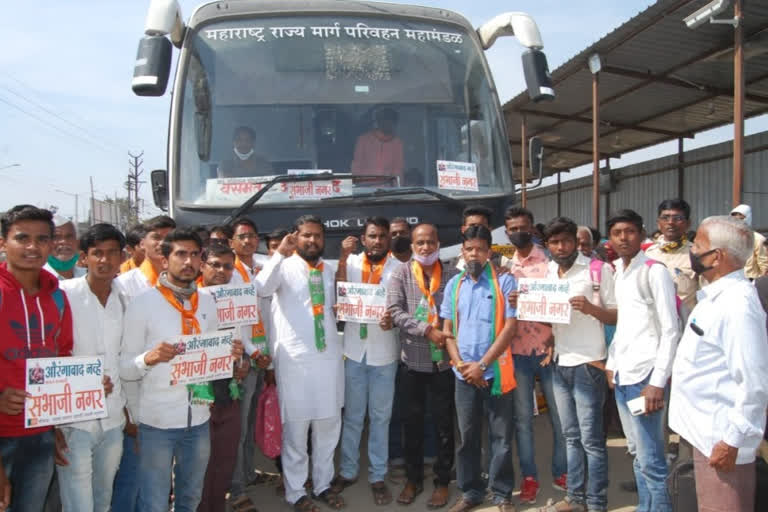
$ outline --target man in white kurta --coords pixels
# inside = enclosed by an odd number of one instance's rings
[[[321,256],[324,246],[324,228],[320,219],[312,216],[303,216],[296,220],[296,233],[285,238],[296,239],[297,253],[284,260],[281,266],[266,266],[261,274],[279,273],[277,280],[268,275],[263,276],[266,284],[258,292],[263,296],[272,295],[273,306],[274,360],[283,429],[282,454],[287,501],[291,504],[308,500],[304,486],[308,476],[307,436],[311,425],[312,437],[312,478],[315,495],[325,501],[338,502],[339,497],[329,490],[334,471],[333,457],[339,438],[341,426],[341,410],[344,400],[344,371],[342,357],[342,342],[336,327],[336,321],[332,306],[335,302],[335,270],[322,262]],[[313,300],[310,293],[310,265],[321,273],[324,304],[313,311]],[[316,338],[319,326],[324,332],[324,344]],[[282,258],[279,252],[271,258]]]

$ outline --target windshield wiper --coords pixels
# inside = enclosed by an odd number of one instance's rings
[[[355,199],[374,198],[425,194],[433,197],[442,202],[450,204],[459,208],[463,208],[464,204],[460,201],[449,196],[424,187],[407,187],[396,189],[378,189],[372,192],[361,193],[335,197],[323,198],[322,201],[329,201]]]
[[[275,184],[282,183],[290,183],[323,180],[337,179],[341,180],[346,179],[358,180],[373,179],[386,179],[392,181],[396,181],[398,177],[389,175],[354,175],[350,173],[320,173],[314,174],[280,175],[265,183],[263,187],[251,196],[229,215],[222,223],[227,225],[251,209]]]

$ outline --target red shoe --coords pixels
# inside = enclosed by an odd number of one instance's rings
[[[521,491],[519,496],[519,500],[523,503],[531,504],[535,504],[537,496],[539,492],[539,483],[532,477],[525,477],[521,487]]]
[[[567,474],[563,474],[558,478],[553,481],[553,488],[557,490],[566,492],[567,490]]]

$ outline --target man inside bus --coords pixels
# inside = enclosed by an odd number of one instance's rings
[[[395,133],[395,129],[398,119],[398,115],[396,111],[390,108],[381,108],[375,113],[376,127],[372,130],[358,137],[355,147],[353,160],[351,164],[352,173],[358,175],[388,175],[397,176],[402,183],[404,172],[403,142]]]
[[[249,177],[272,176],[274,173],[271,163],[261,155],[255,153],[254,147],[255,133],[250,127],[244,126],[240,126],[234,131],[233,150],[234,155],[229,159],[222,162],[217,169],[217,178]]]

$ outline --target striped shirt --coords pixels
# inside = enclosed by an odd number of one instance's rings
[[[445,350],[443,360],[436,364],[432,362],[428,338],[423,337],[429,323],[416,320],[413,315],[423,297],[409,262],[400,266],[392,273],[387,289],[387,307],[392,316],[394,326],[398,328],[401,345],[401,360],[411,370],[426,373],[432,373],[450,370],[449,358]],[[435,303],[438,308],[442,302],[446,284],[457,272],[454,267],[442,264],[442,271],[440,288],[434,296]]]

